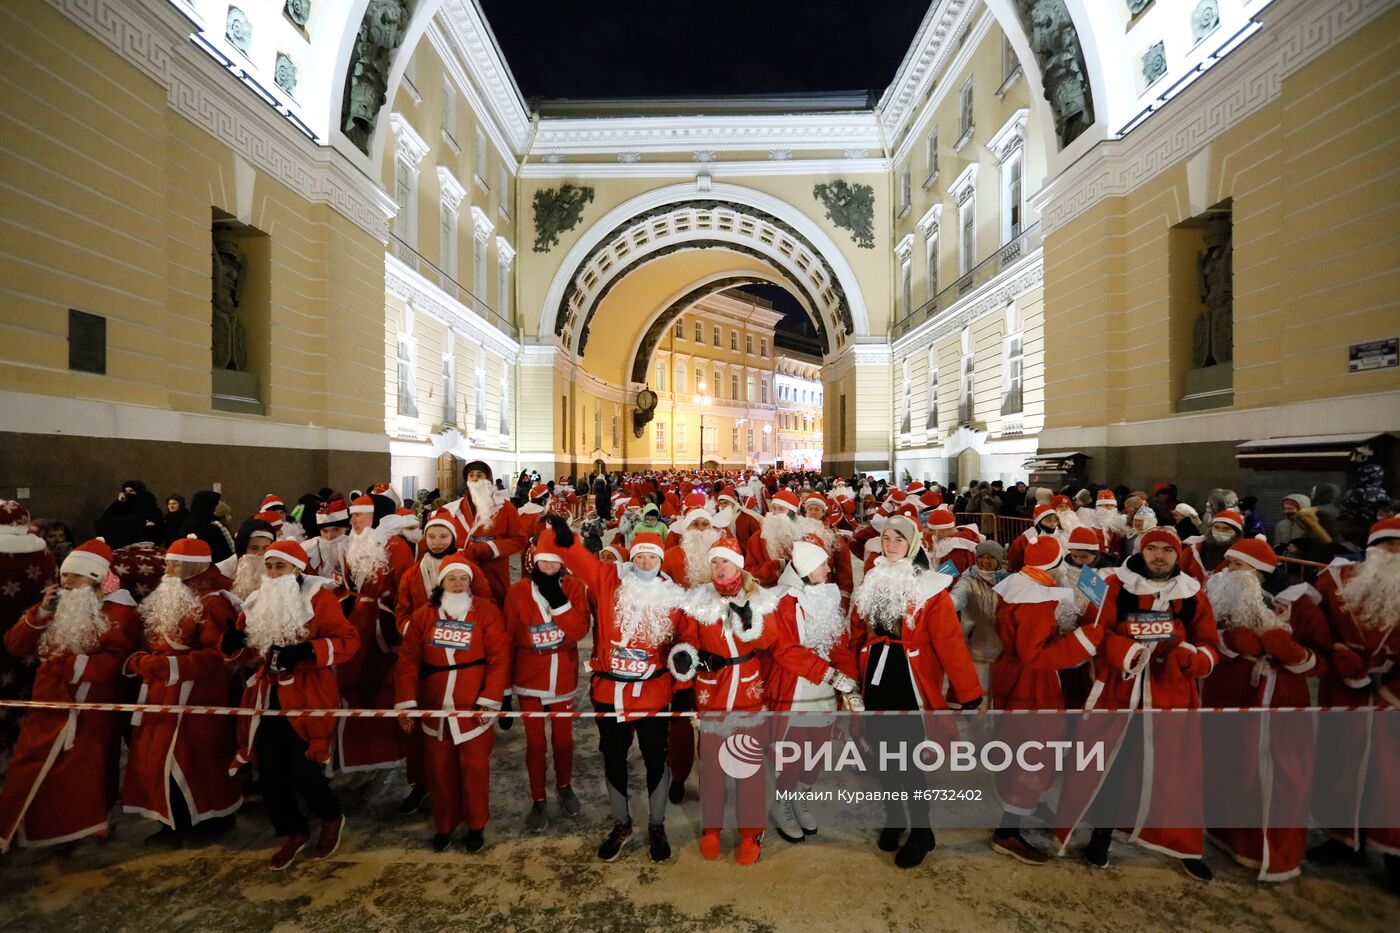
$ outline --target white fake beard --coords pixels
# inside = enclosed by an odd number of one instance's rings
[[[713,528],[706,531],[688,531],[683,536],[681,546],[686,559],[686,579],[689,586],[693,587],[700,586],[711,580],[708,550],[720,536],[720,532]]]
[[[40,639],[38,655],[45,659],[73,654],[88,654],[95,650],[109,623],[102,613],[102,599],[93,586],[83,585],[77,588],[61,590],[53,619],[49,623]]]
[[[333,539],[319,537],[317,546],[319,555],[318,569],[324,577],[337,572],[343,567],[349,544],[349,533]]]
[[[276,578],[267,578],[245,606],[245,622],[248,644],[260,654],[275,646],[284,646],[304,641],[308,633],[307,624],[314,614],[309,601],[302,593],[300,584],[295,575],[287,574]]]
[[[416,547],[421,540],[424,533],[422,528],[410,528],[399,532],[403,538]]]
[[[176,576],[163,576],[159,585],[139,604],[139,610],[144,620],[147,643],[154,645],[163,643],[173,648],[187,648],[182,639],[181,624],[190,615],[203,616],[202,602],[184,581]]]
[[[797,533],[794,540],[811,535],[815,535],[821,538],[824,547],[829,554],[834,551],[836,534],[834,530],[822,522],[806,516],[799,516],[797,520]]]
[[[847,629],[846,619],[841,611],[841,592],[834,583],[804,586],[801,592],[800,600],[805,616],[802,642],[825,660],[829,660],[829,652]]]
[[[460,593],[443,593],[441,600],[441,609],[450,617],[458,620],[465,619],[472,605],[472,593],[467,590]]]
[[[363,586],[377,575],[387,570],[389,566],[387,552],[382,539],[375,529],[366,529],[360,532],[352,531],[349,536],[349,543],[345,554],[346,564],[357,586]]]
[[[1245,629],[1258,633],[1280,626],[1280,621],[1273,611],[1266,605],[1264,592],[1258,574],[1252,570],[1232,570],[1220,570],[1208,578],[1205,589],[1219,627],[1223,629]]]
[[[238,559],[233,585],[233,592],[241,599],[245,599],[259,588],[265,578],[265,563],[262,555],[246,554]]]
[[[468,483],[468,493],[476,523],[475,530],[479,533],[491,527],[498,507],[495,497],[495,487],[489,480],[482,479]]]
[[[1127,518],[1115,508],[1097,508],[1095,512],[1100,526],[1108,531],[1122,535],[1127,533]]]
[[[764,516],[761,531],[762,537],[771,559],[785,560],[790,557],[792,544],[798,537],[798,523],[789,518],[787,511],[777,511]]]
[[[670,614],[673,607],[658,598],[661,588],[649,583],[635,579],[633,574],[627,574],[618,587],[615,608],[620,637],[623,642],[634,642],[654,647],[663,646],[671,641],[674,629]]]
[[[951,555],[954,549],[954,543],[957,539],[956,535],[945,538],[935,538],[934,543],[934,549],[933,557],[934,561],[940,562]]]
[[[898,634],[910,604],[917,604],[920,590],[918,571],[909,559],[892,562],[880,561],[866,573],[853,601],[862,618],[890,634]]]
[[[1375,631],[1396,623],[1400,616],[1400,554],[1393,554],[1376,547],[1370,547],[1358,569],[1340,589],[1339,593],[1348,611],[1359,627]]]
[[[1066,534],[1071,531],[1082,526],[1082,522],[1080,518],[1073,510],[1057,511],[1055,513],[1059,521],[1059,530]]]

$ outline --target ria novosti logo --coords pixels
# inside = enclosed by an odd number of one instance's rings
[[[764,748],[757,738],[747,733],[736,733],[728,736],[722,744],[717,754],[720,767],[726,775],[737,780],[743,780],[754,776],[763,767]]]

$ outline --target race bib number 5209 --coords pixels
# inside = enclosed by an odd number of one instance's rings
[[[435,624],[431,634],[431,643],[436,647],[457,650],[467,650],[471,648],[474,623],[469,621],[448,619],[439,619]]]
[[[1129,636],[1139,642],[1159,642],[1171,639],[1174,635],[1173,616],[1168,612],[1143,612],[1130,614],[1126,620]]]

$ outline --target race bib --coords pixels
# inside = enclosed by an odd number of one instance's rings
[[[615,676],[626,679],[640,679],[646,675],[651,667],[647,650],[639,648],[628,648],[614,645],[612,648],[609,660],[609,671]]]
[[[472,636],[475,623],[463,620],[439,619],[435,624],[431,634],[431,644],[436,647],[454,650],[470,650],[472,643]]]
[[[565,635],[561,629],[550,620],[527,626],[531,648],[537,651],[546,651],[557,647],[565,641]]]
[[[1152,643],[1166,641],[1174,637],[1174,625],[1172,613],[1163,611],[1149,611],[1129,614],[1126,618],[1128,636],[1139,642]]]

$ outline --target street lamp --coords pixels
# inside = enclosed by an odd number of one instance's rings
[[[700,406],[700,438],[699,469],[704,470],[705,450],[705,420],[706,408],[711,404],[711,397],[707,392],[707,385],[702,379],[697,385],[699,393],[696,397],[696,401]]]

